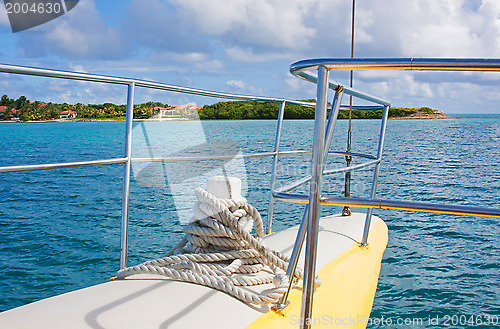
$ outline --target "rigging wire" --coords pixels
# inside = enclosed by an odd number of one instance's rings
[[[347,138],[347,152],[351,152],[352,134],[352,96],[350,96],[349,109],[348,137]],[[355,17],[355,0],[352,0],[352,8],[351,31],[351,58],[355,57],[354,56],[354,35],[355,29],[354,23]],[[345,197],[350,197],[350,192],[351,172],[345,172],[345,186],[344,193]],[[349,206],[344,206],[342,213],[343,216],[351,216],[351,210]],[[348,155],[345,156],[347,167],[349,167],[352,161],[352,157]],[[353,69],[350,72],[350,87],[353,88]]]

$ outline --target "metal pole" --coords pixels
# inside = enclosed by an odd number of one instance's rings
[[[276,175],[278,160],[278,155],[280,144],[282,125],[284,116],[284,112],[286,101],[283,101],[280,106],[279,110],[277,128],[276,132],[274,152],[275,154],[273,157],[273,164],[271,176],[270,192],[270,196],[268,212],[268,221],[267,225],[266,234],[270,234],[272,231],[272,221],[273,217],[274,201],[273,192],[275,188]]]
[[[120,267],[120,269],[127,268],[128,236],[128,228],[129,206],[130,175],[131,169],[132,147],[132,127],[133,117],[134,93],[135,83],[133,82],[128,85],[128,90],[126,114],[125,152],[125,156],[127,160],[124,167],[123,192],[122,197],[121,235]]]
[[[315,279],[317,249],[320,206],[321,178],[323,165],[324,145],[326,118],[328,83],[328,70],[323,66],[319,66],[318,71],[317,98],[315,113],[315,124],[313,150],[312,165],[312,178],[310,184],[308,225],[307,230],[307,238],[305,264],[305,272],[303,284],[301,319],[303,319],[302,328],[310,328],[313,302],[313,298]]]
[[[423,202],[401,201],[367,198],[323,197],[321,199],[321,204],[327,205],[338,206],[346,204],[355,207],[359,207],[379,209],[413,211],[422,212],[426,212],[464,216],[473,216],[491,218],[500,218],[500,208],[490,208],[475,206],[465,206],[446,204],[439,204]],[[282,192],[278,192],[274,194],[276,199],[289,202],[304,204],[308,204],[309,200],[308,196],[298,194],[294,194]]]
[[[352,9],[351,28],[351,58],[355,57],[354,56],[354,48],[355,34],[354,36],[355,30],[355,0],[353,0],[352,3]],[[351,70],[351,88],[352,86],[352,78],[353,70]]]
[[[386,128],[387,126],[388,118],[390,107],[391,106],[387,105],[383,107],[385,108],[384,109],[382,121],[379,138],[379,144],[377,152],[377,159],[380,160],[382,159],[382,155],[385,141]]]
[[[343,89],[339,88],[335,93],[331,108],[327,126],[325,137],[325,144],[323,160],[323,164],[325,163],[330,146],[337,120],[340,108],[343,95]]]
[[[289,264],[287,270],[287,275],[290,281],[289,282],[287,290],[283,296],[280,299],[276,306],[277,309],[283,309],[287,304],[287,300],[292,287],[299,257],[303,244],[305,238],[306,228],[308,224],[309,205],[306,205],[303,214],[302,220],[298,230],[297,235],[292,253]]]
[[[377,159],[381,160],[383,149],[386,129],[389,111],[389,106],[385,106],[384,109],[382,122],[380,134],[379,138],[379,142],[377,155]],[[367,215],[365,220],[365,224],[361,244],[362,246],[366,246],[368,242],[368,238],[371,221],[372,211],[373,213],[373,208],[369,208],[367,211]],[[375,198],[378,181],[380,170],[381,161],[376,164],[372,185],[371,195],[371,199]]]
[[[349,110],[348,138],[347,147],[347,152],[351,152],[352,132],[351,126],[352,118],[352,95],[350,95]],[[351,58],[355,57],[354,56],[354,34],[355,30],[354,26],[355,18],[355,0],[352,0],[352,10],[351,33]],[[345,172],[345,188],[344,193],[345,197],[350,197],[351,172]],[[343,216],[351,216],[351,211],[348,206],[344,206],[342,213]],[[349,167],[352,160],[352,156],[345,156],[347,168]],[[352,90],[353,84],[353,69],[350,72],[350,87]]]
[[[31,165],[7,166],[0,167],[0,173],[7,172],[15,172],[28,171],[45,170],[56,169],[77,167],[92,166],[108,165],[113,164],[126,163],[127,158],[115,158],[111,159],[98,160],[86,161],[72,162],[47,164]]]

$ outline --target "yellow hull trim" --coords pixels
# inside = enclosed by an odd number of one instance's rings
[[[322,284],[314,293],[312,318],[307,320],[315,328],[366,328],[372,308],[380,271],[382,257],[388,241],[388,232],[387,225],[380,219],[371,228],[367,248],[355,244],[334,260],[321,269],[318,273],[322,280]],[[300,317],[301,311],[301,287],[291,292],[289,298],[290,304],[280,312],[268,311],[247,327],[247,329],[270,328],[299,328],[303,321]]]

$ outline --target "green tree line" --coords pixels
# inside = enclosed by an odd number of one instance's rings
[[[212,105],[206,105],[199,112],[200,119],[205,120],[235,120],[258,119],[276,119],[278,115],[280,103],[275,103],[252,101],[232,101],[228,102],[219,102]],[[314,108],[301,106],[297,105],[287,104],[285,108],[284,119],[314,119]],[[418,108],[407,108],[391,107],[389,111],[389,117],[405,117],[419,113],[434,113],[433,109],[426,107]],[[382,118],[382,110],[360,110],[352,109],[352,119],[378,119]],[[349,110],[340,110],[338,119],[349,119]]]
[[[96,104],[68,104],[44,103],[40,101],[30,102],[24,95],[15,100],[4,94],[0,100],[0,120],[10,120],[17,117],[20,121],[35,121],[59,119],[61,111],[76,111],[76,120],[100,120],[104,119],[123,120],[126,114],[126,105],[116,105],[112,103]],[[227,101],[204,106],[198,113],[201,120],[237,120],[260,119],[277,119],[280,103],[275,103],[252,101]],[[134,118],[143,119],[151,118],[159,113],[159,108],[165,108],[169,106],[163,103],[151,102],[134,105]],[[314,108],[287,104],[284,115],[284,119],[314,119]],[[391,107],[389,111],[389,117],[406,117],[420,112],[425,113],[434,113],[433,109],[426,107],[418,108],[405,108]],[[381,110],[368,111],[353,109],[352,114],[352,119],[379,119],[383,116]],[[349,119],[349,110],[340,110],[339,119]]]
[[[72,111],[76,112],[76,120],[82,120],[105,119],[113,119],[117,120],[124,119],[126,115],[126,105],[116,105],[112,103],[96,104],[88,104],[86,105],[81,103],[73,104],[61,103],[63,104],[51,103],[46,103],[39,101],[30,102],[25,96],[21,96],[17,99],[12,99],[4,94],[0,100],[0,120],[10,120],[17,117],[20,121],[31,121],[52,120],[60,118],[60,113],[66,111]],[[134,106],[134,118],[145,119],[150,118],[159,113],[158,107],[168,107],[168,105],[158,102],[149,102],[135,105]]]

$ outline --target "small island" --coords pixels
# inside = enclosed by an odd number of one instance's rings
[[[426,107],[420,108],[409,108],[399,109],[403,111],[398,111],[397,110],[395,114],[392,107],[390,110],[389,117],[391,119],[456,119],[449,116],[445,113],[439,110]],[[391,111],[393,111],[393,115],[391,115]]]
[[[201,120],[236,120],[259,119],[277,119],[279,110],[279,103],[269,103],[253,101],[226,101],[217,103],[210,105],[205,105],[199,112],[199,116]],[[453,119],[441,111],[427,107],[415,108],[409,108],[391,107],[389,110],[389,119]],[[284,115],[284,119],[314,119],[315,108],[311,107],[306,107],[287,103]],[[351,115],[351,119],[382,119],[382,110],[359,110],[353,109]],[[349,110],[340,110],[338,119],[349,119]],[[314,100],[304,100],[307,102],[314,102]]]
[[[11,99],[7,95],[3,95],[0,101],[0,121],[7,122],[60,121],[120,121],[125,120],[126,110],[126,105],[116,105],[111,103],[97,104],[67,104],[47,103],[39,101],[29,101],[24,95],[16,99]],[[206,120],[271,120],[277,118],[280,104],[256,101],[225,101],[201,107],[189,104],[178,106],[172,106],[158,102],[150,102],[134,105],[134,119],[173,120],[191,120],[195,119]],[[414,108],[408,108],[390,107],[389,114],[389,119],[452,119],[442,111],[428,107]],[[287,104],[284,115],[284,119],[314,119],[314,108],[290,104]],[[369,110],[371,111],[353,109],[352,112],[342,109],[339,114],[339,119],[348,119],[350,115],[352,119],[381,119],[383,110]],[[305,100],[310,102],[315,100]]]

